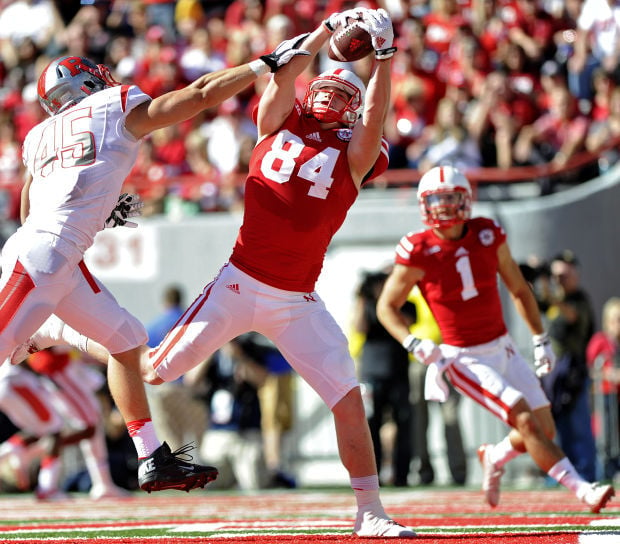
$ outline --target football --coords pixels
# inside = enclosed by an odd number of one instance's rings
[[[335,29],[329,40],[328,55],[330,59],[342,62],[352,62],[364,58],[373,51],[372,39],[370,35],[364,28],[361,20],[357,19],[347,18],[347,25],[338,25]]]

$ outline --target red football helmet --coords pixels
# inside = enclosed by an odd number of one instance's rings
[[[466,177],[458,170],[451,166],[439,166],[433,168],[424,174],[420,180],[418,187],[417,196],[423,222],[430,227],[437,228],[449,227],[463,222],[470,218],[471,214],[472,192],[470,184]]]
[[[359,77],[349,70],[337,68],[322,73],[310,81],[303,102],[304,111],[307,115],[315,117],[318,121],[326,123],[339,122],[351,127],[362,114],[365,91],[365,86]],[[345,92],[350,98],[346,101],[332,90],[325,87],[334,87]]]
[[[77,103],[84,98],[96,92],[109,87],[121,84],[111,76],[109,68],[101,64],[97,65],[84,57],[72,56],[65,56],[53,60],[42,72],[38,81],[38,95],[41,106],[50,115],[54,115],[63,109]]]

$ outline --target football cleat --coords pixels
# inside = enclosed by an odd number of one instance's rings
[[[141,489],[148,492],[171,489],[176,489],[188,492],[192,489],[199,488],[204,488],[206,484],[216,479],[219,471],[214,467],[200,465],[187,462],[193,458],[187,453],[195,447],[191,444],[186,444],[172,453],[168,444],[165,442],[148,457],[141,460],[138,469],[138,475],[139,485]]]
[[[491,444],[484,444],[479,447],[477,452],[479,460],[482,466],[483,473],[482,484],[482,488],[485,493],[485,497],[488,504],[494,508],[499,504],[500,492],[500,484],[501,478],[504,473],[504,468],[497,468],[490,460],[490,451],[494,445]]]
[[[416,534],[412,529],[399,524],[387,516],[379,503],[375,503],[367,506],[359,510],[357,514],[354,529],[354,535],[362,537],[403,538],[401,539],[415,538]]]
[[[604,508],[609,501],[615,494],[613,486],[611,485],[594,482],[589,486],[581,500],[587,505],[588,505],[592,513],[599,513],[602,508]]]
[[[32,354],[52,346],[59,345],[67,345],[67,342],[63,339],[62,334],[65,323],[56,316],[52,314],[31,337],[21,344],[14,348],[10,356],[10,361],[12,365],[20,364]]]

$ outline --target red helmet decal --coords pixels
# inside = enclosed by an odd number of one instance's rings
[[[69,70],[71,76],[75,76],[84,71],[96,76],[100,75],[97,71],[82,62],[82,57],[69,57],[59,62],[59,66],[63,66]]]

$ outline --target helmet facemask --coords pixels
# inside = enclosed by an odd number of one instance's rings
[[[417,195],[423,222],[433,228],[447,228],[467,221],[471,215],[472,191],[469,181],[462,173],[452,166],[439,166],[433,168],[423,175],[419,183]]]
[[[432,192],[428,192],[422,195],[420,201],[421,212],[424,223],[435,228],[446,228],[466,221],[470,216],[470,209],[471,199],[464,189],[458,188],[449,190],[439,190]]]
[[[315,118],[320,122],[325,123],[337,122],[352,127],[361,115],[365,90],[363,84],[354,73],[342,69],[335,69],[319,75],[310,82],[303,103],[304,113]]]

